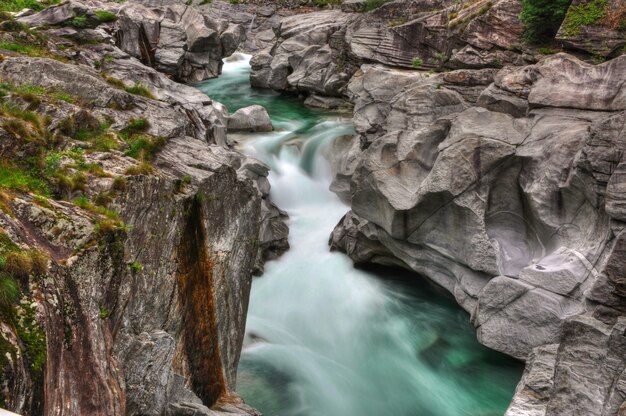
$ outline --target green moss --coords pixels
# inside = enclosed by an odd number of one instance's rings
[[[374,10],[380,7],[391,0],[366,0],[364,11],[367,12]]]
[[[67,25],[77,28],[86,28],[90,26],[89,22],[86,16],[75,16],[74,18],[70,19],[67,23]]]
[[[558,51],[550,48],[544,47],[540,47],[539,49],[538,47],[538,52],[543,55],[550,55],[558,53]]]
[[[96,10],[94,13],[96,17],[99,21],[103,23],[110,22],[117,20],[117,15],[114,13],[109,11],[101,10]]]
[[[564,32],[566,36],[577,36],[580,32],[581,27],[591,25],[597,23],[606,16],[607,0],[593,0],[587,3],[583,3],[570,7],[565,17],[564,25]]]
[[[139,262],[137,261],[130,263],[129,266],[128,266],[131,271],[135,273],[142,271],[144,269],[143,265]]]
[[[33,378],[37,378],[42,374],[44,366],[46,362],[46,357],[47,353],[45,332],[36,319],[35,314],[35,310],[29,300],[23,301],[18,309],[18,318],[16,327],[17,333],[25,347],[25,355],[28,361]]]
[[[317,7],[325,7],[335,5],[339,5],[341,4],[341,0],[313,0],[313,4]]]

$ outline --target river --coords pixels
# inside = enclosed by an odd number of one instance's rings
[[[239,366],[238,391],[248,404],[259,409],[267,416],[488,416],[503,415],[521,375],[522,365],[479,344],[467,315],[455,302],[418,278],[406,279],[407,273],[389,270],[376,274],[356,269],[345,254],[328,251],[329,233],[349,208],[328,190],[332,174],[322,152],[336,137],[354,132],[349,116],[307,108],[295,97],[250,88],[249,82],[249,57],[239,56],[226,62],[221,77],[198,84],[198,88],[214,99],[225,104],[232,111],[253,104],[261,104],[270,112],[275,132],[238,136],[241,150],[262,160],[271,166],[272,200],[290,215],[290,250],[279,259],[266,264],[265,273],[253,282],[246,331],[247,340]]]

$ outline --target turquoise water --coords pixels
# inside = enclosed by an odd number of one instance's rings
[[[521,364],[482,346],[477,342],[467,314],[452,300],[436,291],[421,280],[400,271],[385,270],[376,274],[355,269],[345,254],[328,252],[328,236],[348,208],[327,188],[332,178],[321,151],[337,137],[354,132],[349,117],[306,108],[297,98],[250,88],[248,60],[226,63],[222,77],[197,85],[201,90],[233,111],[247,105],[260,104],[268,109],[275,128],[274,132],[237,137],[242,150],[263,160],[273,168],[270,178],[272,200],[290,215],[290,250],[279,259],[268,263],[264,275],[253,282],[246,332],[247,337],[239,367],[238,393],[251,405],[270,416],[491,416],[504,414],[522,370]]]

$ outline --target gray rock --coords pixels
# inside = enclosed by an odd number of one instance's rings
[[[117,43],[119,47],[144,63],[185,82],[195,82],[220,75],[223,58],[231,55],[245,38],[244,30],[239,25],[231,25],[224,21],[204,16],[197,10],[183,4],[171,5],[150,8],[134,3],[127,3],[121,8],[117,36]]]
[[[266,109],[259,105],[253,105],[251,106],[239,109],[228,118],[228,129],[232,131],[242,131],[263,132],[272,131],[272,123]]]

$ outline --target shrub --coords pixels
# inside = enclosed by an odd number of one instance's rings
[[[414,57],[411,63],[413,68],[420,68],[423,64],[423,60],[418,57]]]
[[[520,19],[525,27],[524,37],[527,42],[534,43],[544,42],[554,37],[564,19],[571,1],[572,0],[522,0],[522,11],[520,15]]]

